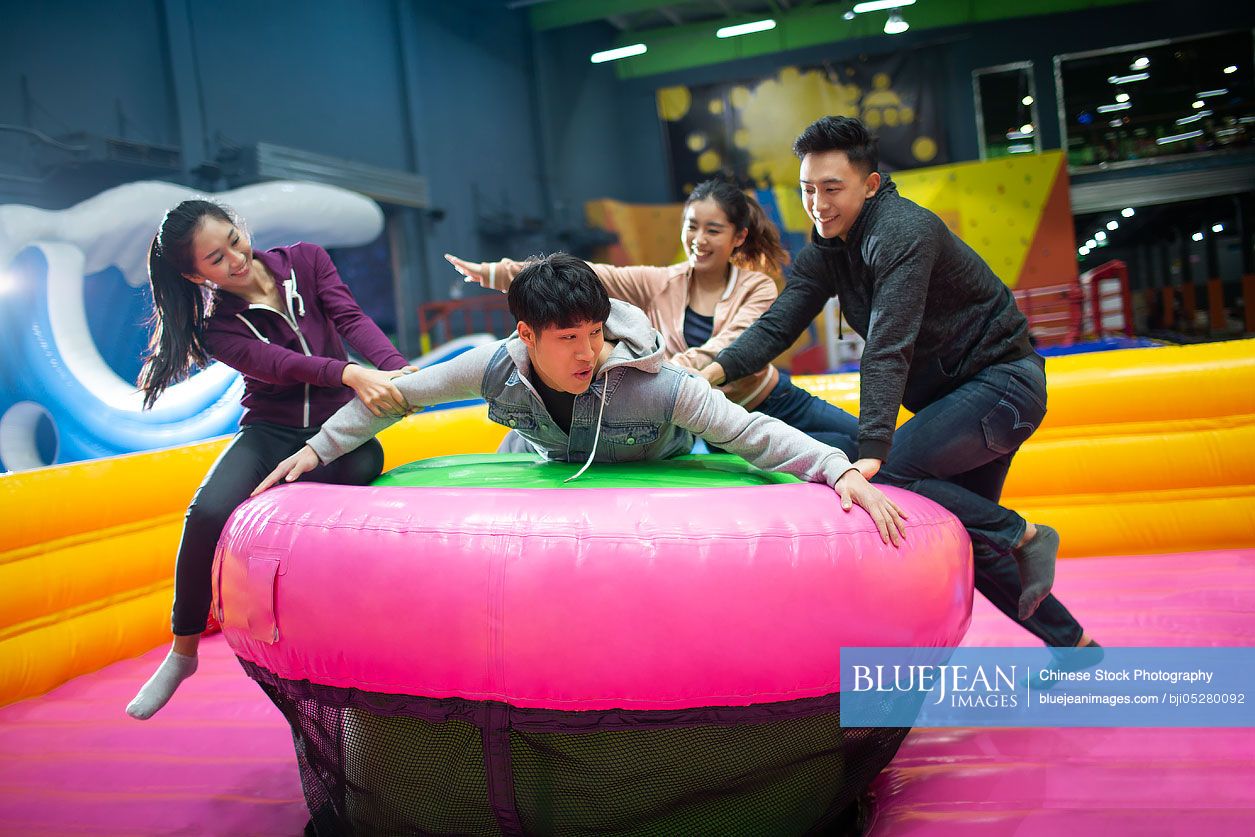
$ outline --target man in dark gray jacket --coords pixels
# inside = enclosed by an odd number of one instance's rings
[[[1052,646],[1086,645],[1091,641],[1071,614],[1050,594],[1059,540],[1053,528],[1033,524],[998,503],[1013,455],[1035,430],[1046,412],[1045,364],[1030,344],[1027,323],[1006,286],[971,248],[951,232],[935,214],[901,196],[888,176],[877,172],[876,141],[858,119],[827,116],[808,127],[793,145],[801,163],[802,200],[815,228],[811,243],[799,254],[783,293],[765,315],[702,372],[715,385],[762,368],[791,344],[835,295],[848,322],[866,341],[861,366],[858,468],[869,478],[907,488],[935,500],[956,514],[973,537],[977,589],[1003,612]],[[916,414],[894,434],[898,410],[902,404]]]

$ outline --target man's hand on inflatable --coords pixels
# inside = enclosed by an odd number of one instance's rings
[[[305,445],[296,453],[281,462],[253,491],[250,496],[256,496],[282,480],[289,482],[294,481],[304,474],[316,468],[320,463],[318,456],[311,447]]]
[[[867,480],[872,479],[879,471],[882,464],[882,460],[873,458],[861,458],[852,463]]]
[[[867,482],[866,478],[854,467],[844,473],[835,486],[841,497],[842,508],[848,512],[854,503],[865,509],[876,524],[883,542],[898,547],[905,536],[904,521],[908,516],[879,489]]]

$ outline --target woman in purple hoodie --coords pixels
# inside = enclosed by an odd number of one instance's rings
[[[241,372],[246,381],[240,430],[212,467],[188,509],[176,563],[172,650],[126,709],[133,718],[148,719],[168,701],[180,683],[196,670],[199,639],[206,627],[211,601],[211,568],[217,540],[231,512],[278,463],[302,447],[328,417],[356,396],[376,415],[404,411],[404,400],[392,381],[406,366],[406,360],[358,306],[323,248],[305,242],[258,253],[251,248],[248,235],[223,207],[207,201],[189,199],[167,213],[149,251],[149,270],[154,309],[148,354],[138,380],[148,409],[167,387],[215,359]],[[383,462],[382,448],[375,440],[350,454],[307,475],[308,480],[339,484],[366,484],[380,474]],[[342,338],[379,368],[372,371],[347,361]]]

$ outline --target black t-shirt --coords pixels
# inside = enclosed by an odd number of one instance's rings
[[[700,347],[710,340],[713,330],[713,316],[700,315],[690,307],[686,307],[683,324],[683,334],[686,345],[691,348]]]
[[[549,387],[541,380],[540,376],[533,371],[531,380],[551,417],[565,433],[570,434],[575,394],[556,390]]]

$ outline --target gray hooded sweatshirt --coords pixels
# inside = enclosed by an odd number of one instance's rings
[[[657,460],[688,453],[696,436],[736,454],[763,470],[786,472],[804,480],[834,484],[852,466],[844,454],[769,416],[748,412],[689,371],[664,360],[664,340],[638,308],[614,299],[604,332],[607,341],[616,344],[585,393],[576,396],[569,433],[562,430],[547,411],[531,380],[532,372],[527,349],[517,333],[504,340],[473,349],[450,360],[398,378],[396,383],[411,409],[481,396],[487,401],[491,420],[516,431],[548,460],[585,463]],[[375,416],[356,398],[331,417],[308,443],[324,464],[363,444],[399,418]]]

